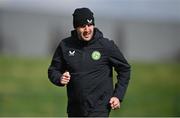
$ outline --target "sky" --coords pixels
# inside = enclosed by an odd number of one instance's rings
[[[162,19],[178,21],[180,22],[180,0],[0,0],[0,9],[9,10],[20,10],[25,11],[42,12],[54,14],[72,14],[75,8],[82,7],[89,7],[92,11],[96,12],[96,15],[100,15],[106,17],[127,18],[132,18],[151,19],[158,19],[162,20]]]

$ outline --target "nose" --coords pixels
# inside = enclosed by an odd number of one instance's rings
[[[89,26],[87,25],[85,25],[85,30],[87,30]]]

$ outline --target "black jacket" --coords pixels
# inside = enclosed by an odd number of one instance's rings
[[[65,71],[69,71],[71,76],[70,82],[68,83],[67,88],[68,102],[68,106],[67,111],[72,112],[78,110],[81,114],[85,114],[90,111],[107,111],[109,108],[109,101],[112,96],[117,96],[121,102],[123,98],[127,88],[130,77],[130,66],[127,62],[118,48],[111,39],[109,40],[103,37],[103,34],[95,27],[93,39],[88,42],[86,41],[82,41],[77,38],[77,34],[75,30],[71,32],[71,37],[62,40],[56,50],[54,55],[50,66],[48,70],[48,77],[52,83],[58,86],[65,86],[60,83],[60,77]],[[117,82],[114,89],[113,88],[112,71],[112,67],[114,67],[117,74]]]

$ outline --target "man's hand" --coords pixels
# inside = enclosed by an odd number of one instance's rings
[[[109,102],[112,109],[119,109],[120,107],[120,102],[118,98],[116,97],[112,97]]]
[[[60,83],[66,85],[69,83],[70,79],[70,73],[66,71],[67,72],[64,72],[60,79]]]

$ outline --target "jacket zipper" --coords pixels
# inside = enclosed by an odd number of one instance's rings
[[[82,70],[83,72],[85,68],[83,67],[87,66],[85,64],[85,46],[82,51],[82,63],[81,64]]]

